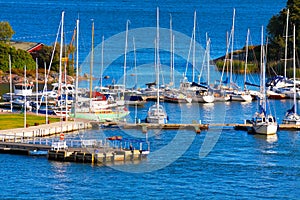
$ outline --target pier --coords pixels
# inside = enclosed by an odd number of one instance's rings
[[[39,137],[44,137],[56,135],[63,133],[65,133],[77,131],[86,129],[90,129],[92,127],[89,121],[85,120],[77,120],[73,121],[65,121],[46,124],[27,127],[25,128],[20,128],[4,130],[0,130],[0,141],[7,142],[18,142],[22,140],[27,138],[28,139]]]
[[[136,163],[146,158],[149,152],[148,149],[148,144],[143,143],[135,144],[136,148],[130,148],[131,143],[127,142],[113,142],[106,140],[102,141],[92,140],[63,140],[59,141],[52,139],[40,139],[33,140],[24,140],[21,142],[0,142],[0,153],[15,154],[21,155],[40,156],[47,156],[48,160],[51,160],[67,162],[92,163],[97,164],[112,164],[116,162],[132,162]]]
[[[122,137],[111,137],[104,140],[96,140],[92,139],[88,140],[81,140],[69,138],[64,139],[64,135],[76,131],[88,129],[93,127],[104,128],[118,127],[125,129],[137,129],[145,133],[149,130],[155,129],[170,130],[192,130],[198,134],[205,130],[217,128],[229,128],[251,132],[252,124],[245,123],[243,124],[230,123],[210,124],[193,123],[187,124],[159,124],[137,123],[137,124],[121,122],[109,122],[103,123],[92,121],[75,119],[75,121],[64,121],[41,125],[33,126],[25,128],[20,128],[0,131],[0,153],[16,154],[38,156],[47,156],[48,160],[52,160],[66,162],[105,164],[124,163],[128,162],[133,163],[137,163],[146,158],[149,153],[149,143],[140,141],[132,147],[132,141],[123,140]],[[300,130],[300,125],[285,124],[278,125],[280,130]],[[49,137],[49,136],[59,135],[61,137]]]
[[[92,126],[94,127],[98,126],[105,127],[119,127],[125,129],[138,129],[142,130],[143,133],[145,133],[150,129],[170,129],[168,130],[177,129],[182,129],[193,130],[197,133],[199,133],[203,130],[208,130],[208,124],[199,124],[195,123],[189,124],[159,124],[139,123],[135,123],[137,124],[131,123],[126,123],[120,122],[122,123],[111,122],[105,123],[91,122]]]

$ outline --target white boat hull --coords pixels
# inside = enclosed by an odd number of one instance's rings
[[[215,97],[212,95],[199,95],[195,96],[191,99],[193,99],[193,102],[206,103],[213,103],[215,101]]]
[[[147,119],[147,123],[156,124],[167,124],[168,122],[167,118],[165,117],[157,117],[153,116],[149,117],[148,115]]]
[[[283,124],[287,124],[300,125],[300,117],[299,115],[295,113],[290,113],[292,114],[288,114],[284,117],[283,122]]]
[[[278,129],[277,123],[256,123],[258,124],[253,124],[253,129],[255,133],[265,135],[272,135],[277,133],[277,127]]]
[[[168,123],[168,117],[165,110],[164,109],[162,105],[157,106],[157,104],[153,105],[149,108],[148,113],[146,118],[146,122],[148,123],[157,124],[164,124]]]
[[[231,101],[244,101],[248,102],[252,101],[252,96],[249,94],[232,94],[231,97]]]

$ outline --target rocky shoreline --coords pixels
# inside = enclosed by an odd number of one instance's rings
[[[50,73],[50,74],[47,78],[47,83],[50,84],[58,82],[59,76],[59,74],[57,73]],[[20,83],[24,82],[24,78],[23,74],[21,75],[16,74],[12,74],[11,76],[13,84]],[[6,73],[5,74],[1,74],[0,79],[0,84],[9,84],[10,82],[10,75]],[[75,77],[67,75],[66,78],[67,83],[74,84],[75,84]],[[45,83],[45,75],[43,74],[38,74],[38,83]],[[28,75],[26,78],[28,82],[32,82],[35,83],[36,81],[36,77],[34,76]],[[79,80],[87,80],[88,78],[86,75],[85,76],[81,76],[80,75]],[[64,83],[64,77],[62,77]]]

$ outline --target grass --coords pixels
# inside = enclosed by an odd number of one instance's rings
[[[0,114],[0,130],[3,130],[17,128],[23,128],[24,126],[24,114],[15,113],[13,114],[8,114],[4,113],[6,114]],[[45,124],[45,116],[38,116],[34,114],[31,114],[27,113],[26,118],[26,122],[27,126],[33,126],[38,125]],[[60,118],[51,117],[50,119],[50,117],[48,118],[50,122],[59,122],[60,120]]]

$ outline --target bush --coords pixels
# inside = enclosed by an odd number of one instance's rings
[[[11,62],[12,70],[17,69],[16,72],[20,72],[17,70],[21,70],[23,74],[24,68],[26,65],[26,69],[29,70],[37,68],[35,62],[30,54],[26,51],[14,48],[15,47],[10,47],[9,45],[4,43],[0,43],[0,70],[4,71],[5,72],[9,72],[9,54],[11,57]]]

